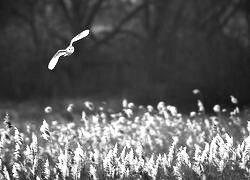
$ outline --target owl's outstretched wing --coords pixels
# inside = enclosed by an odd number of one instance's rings
[[[53,70],[57,63],[61,55],[62,56],[63,56],[67,54],[66,51],[67,50],[58,50],[55,54],[50,61],[48,65],[48,69]]]
[[[89,34],[90,31],[88,30],[84,30],[84,31],[77,35],[71,40],[70,45],[71,47],[73,43],[85,37]]]

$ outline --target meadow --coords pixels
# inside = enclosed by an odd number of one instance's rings
[[[88,101],[83,101],[76,104],[67,104],[64,114],[56,113],[56,108],[48,106],[44,108],[43,117],[40,121],[18,121],[8,112],[4,112],[0,127],[0,179],[52,180],[53,179],[73,180],[82,179],[104,180],[117,179],[142,179],[146,180],[167,179],[200,179],[204,180],[217,179],[231,180],[236,179],[250,179],[250,124],[248,112],[239,110],[237,99],[231,95],[232,109],[224,109],[219,105],[215,105],[211,114],[206,113],[203,103],[198,99],[197,110],[187,115],[180,113],[176,107],[160,101],[156,107],[137,105],[124,99],[121,103],[122,110],[116,112],[105,103],[95,103]]]

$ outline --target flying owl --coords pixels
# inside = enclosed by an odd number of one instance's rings
[[[73,43],[85,37],[89,34],[89,30],[84,30],[84,31],[75,36],[70,42],[69,46],[66,49],[58,50],[55,54],[50,61],[48,65],[48,69],[53,70],[57,63],[60,57],[63,56],[65,57],[71,55],[74,51]]]

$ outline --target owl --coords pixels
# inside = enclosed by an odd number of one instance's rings
[[[55,54],[50,61],[48,65],[48,69],[53,70],[55,67],[58,61],[61,56],[65,56],[63,57],[70,56],[73,52],[74,54],[74,50],[73,43],[85,37],[89,34],[90,31],[88,30],[84,30],[84,31],[75,36],[70,42],[69,46],[65,49],[58,50]]]

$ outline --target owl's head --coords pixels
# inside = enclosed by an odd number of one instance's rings
[[[66,51],[70,54],[72,54],[74,51],[74,47],[72,46],[68,46],[66,49]]]

